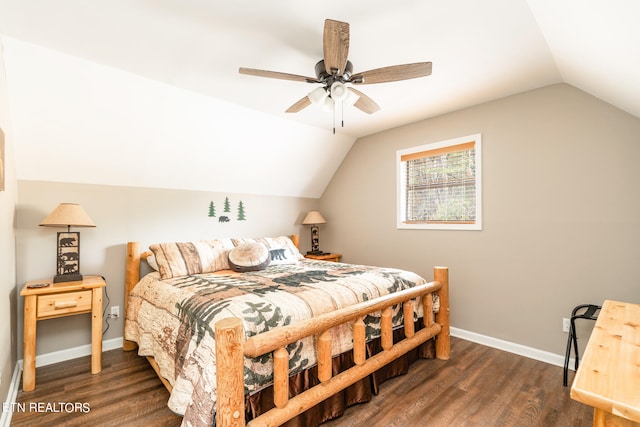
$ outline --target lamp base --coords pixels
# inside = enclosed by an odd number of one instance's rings
[[[57,243],[56,270],[56,274],[53,280],[54,283],[77,281],[82,281],[82,276],[80,273],[80,232],[58,232]]]
[[[54,276],[53,281],[53,283],[69,282],[74,281],[82,281],[83,279],[83,275],[79,274],[64,274],[62,275],[58,275]]]

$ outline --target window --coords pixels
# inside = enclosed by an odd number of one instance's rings
[[[397,151],[398,191],[398,228],[476,230],[480,230],[482,226],[481,219],[481,134],[469,136]]]

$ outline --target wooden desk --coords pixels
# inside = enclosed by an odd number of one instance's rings
[[[640,426],[640,305],[606,300],[603,305],[571,388],[571,398],[594,407],[593,426]]]
[[[36,321],[84,313],[92,313],[92,345],[91,368],[92,374],[101,373],[102,334],[102,288],[107,285],[101,276],[84,276],[83,280],[67,282],[53,283],[52,279],[32,281],[27,282],[20,293],[25,299],[24,303],[23,372],[23,391],[30,391],[35,389]],[[29,286],[47,283],[46,287],[32,288]]]

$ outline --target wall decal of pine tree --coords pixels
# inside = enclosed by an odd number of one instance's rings
[[[245,209],[242,201],[240,201],[238,205],[238,214],[237,219],[238,221],[242,221],[246,220]]]
[[[208,216],[211,217],[215,217],[216,215],[215,210],[215,206],[212,200],[209,205]]]

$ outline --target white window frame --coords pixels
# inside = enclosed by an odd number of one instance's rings
[[[468,135],[470,136],[461,137],[410,148],[399,150],[396,153],[397,185],[397,229],[429,229],[452,230],[482,230],[482,145],[481,134]],[[475,159],[475,171],[476,175],[475,180],[475,210],[476,214],[474,223],[435,223],[423,222],[417,223],[413,222],[409,223],[404,221],[406,206],[406,189],[402,157],[408,155],[421,152],[439,149],[462,144],[468,143],[474,141]]]

